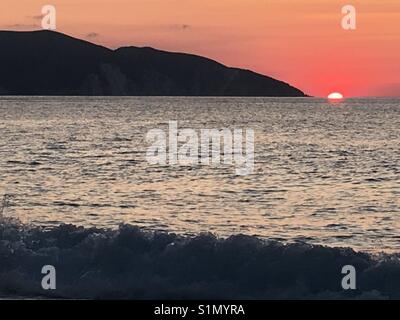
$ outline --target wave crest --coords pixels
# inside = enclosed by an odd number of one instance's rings
[[[344,248],[333,248],[303,244],[284,244],[274,241],[265,241],[252,236],[236,235],[222,240],[211,234],[203,234],[193,237],[186,237],[173,234],[144,231],[137,227],[123,224],[116,230],[87,228],[71,225],[62,225],[48,229],[26,225],[3,217],[0,222],[0,296],[7,297],[95,298],[120,299],[311,299],[362,298],[400,298],[400,264],[398,255],[387,255],[374,256]],[[41,269],[44,265],[54,265],[57,271],[57,290],[47,292],[41,288]],[[357,271],[357,290],[344,291],[341,287],[343,265],[353,265]]]

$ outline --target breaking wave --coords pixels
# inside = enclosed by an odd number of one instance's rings
[[[202,234],[195,237],[188,237],[158,232],[150,233],[130,225],[122,225],[116,230],[78,227],[73,225],[61,225],[50,229],[25,225],[11,219],[0,217],[0,297],[88,298],[93,299],[297,299],[400,298],[400,267],[399,256],[384,254],[377,256],[356,252],[351,249],[335,248],[302,244],[284,244],[274,241],[265,241],[252,236],[236,235],[223,240],[211,234]],[[57,272],[57,290],[44,291],[41,287],[41,270],[44,265],[54,265]],[[341,286],[342,277],[341,270],[344,265],[353,265],[357,271],[357,290],[344,291]]]

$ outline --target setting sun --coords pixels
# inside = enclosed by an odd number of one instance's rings
[[[343,99],[343,95],[341,93],[335,92],[333,93],[332,93],[328,95],[328,99],[337,100]]]

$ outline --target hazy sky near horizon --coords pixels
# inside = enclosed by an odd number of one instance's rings
[[[57,31],[88,40],[112,48],[129,45],[155,47],[161,49],[199,54],[216,60],[227,65],[249,69],[278,78],[299,88],[311,95],[324,96],[335,90],[347,96],[400,95],[400,0],[351,0],[347,1],[329,0],[157,0],[53,0],[46,2],[38,0],[2,0],[0,4],[0,29],[13,30],[40,30],[41,9],[44,4],[53,4],[57,10]],[[344,31],[341,26],[341,7],[351,3],[357,10],[357,30]]]

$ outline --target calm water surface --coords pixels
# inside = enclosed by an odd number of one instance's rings
[[[154,230],[165,230],[186,234],[210,231],[222,236],[241,233],[286,241],[300,241],[336,246],[349,246],[358,250],[377,251],[400,251],[400,99],[353,99],[338,103],[330,103],[323,99],[303,98],[81,98],[2,97],[0,101],[0,194],[13,194],[11,205],[5,213],[18,217],[25,222],[49,226],[64,223],[88,226],[115,227],[121,223],[128,223]],[[255,132],[255,170],[251,176],[235,176],[234,168],[226,165],[216,166],[175,167],[148,165],[145,156],[148,145],[145,139],[148,130],[156,128],[167,129],[168,120],[178,120],[178,127],[196,129],[253,128]]]

